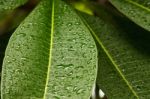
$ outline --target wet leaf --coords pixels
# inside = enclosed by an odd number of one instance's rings
[[[10,40],[6,51],[4,60],[3,64],[2,77],[2,99],[38,99],[42,99],[40,98],[47,99],[88,99],[90,96],[91,90],[94,83],[96,74],[97,56],[97,51],[95,43],[87,27],[83,23],[76,13],[67,5],[63,2],[59,0],[43,0],[35,9],[23,22],[17,29],[13,34]]]
[[[1,0],[0,3],[0,12],[3,13],[8,10],[12,10],[20,6],[21,5],[25,4],[27,1],[28,0]]]
[[[99,64],[98,71],[97,82],[99,86],[104,92],[107,95],[108,99],[145,99],[150,98],[149,92],[150,88],[150,80],[149,78],[150,74],[149,69],[150,71],[150,44],[149,46],[150,38],[150,33],[129,20],[123,19],[118,18],[120,17],[114,17],[109,13],[105,13],[105,11],[103,11],[104,14],[101,13],[101,16],[96,18],[95,17],[82,14],[79,14],[84,18],[81,18],[85,20],[84,22],[88,27],[91,31],[97,42],[97,46],[99,51]],[[103,20],[105,16],[105,18],[109,17],[113,18],[113,22],[107,20]]]
[[[150,1],[148,0],[110,0],[110,1],[118,10],[124,14],[130,19],[140,26],[144,28],[149,31],[150,31]]]

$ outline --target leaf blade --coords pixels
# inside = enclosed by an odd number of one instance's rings
[[[66,4],[60,1],[54,1],[55,7],[56,8],[63,9],[61,10],[53,10],[55,11],[55,15],[54,17],[55,21],[53,22],[55,23],[54,30],[55,28],[54,34],[54,38],[57,34],[61,35],[57,38],[55,38],[54,39],[54,44],[53,46],[55,50],[53,50],[52,55],[57,57],[55,58],[60,60],[62,61],[56,61],[52,60],[52,64],[56,64],[59,68],[57,69],[64,68],[63,71],[62,69],[59,75],[57,72],[58,70],[51,65],[51,70],[54,71],[50,73],[50,75],[54,75],[50,78],[54,80],[50,80],[49,78],[49,82],[52,83],[58,83],[56,90],[54,90],[58,93],[53,95],[49,98],[55,98],[59,92],[59,94],[65,94],[68,96],[60,97],[65,99],[68,98],[74,98],[72,99],[81,98],[86,98],[90,97],[90,91],[88,88],[89,91],[85,90],[84,87],[90,87],[93,85],[90,83],[94,81],[94,79],[93,79],[96,74],[96,68],[90,67],[90,63],[92,67],[90,58],[86,58],[86,56],[89,55],[85,53],[90,53],[90,47],[87,47],[86,49],[86,44],[90,46],[93,46],[95,50],[96,49],[93,44],[89,43],[87,43],[87,39],[88,40],[94,43],[91,39],[90,33],[88,31],[78,16],[74,13],[73,14],[73,10],[69,8]],[[88,72],[88,75],[91,75],[91,79],[87,78],[86,77],[86,76],[82,74],[84,72],[89,70],[86,70],[91,68],[93,68],[93,69],[90,74]],[[88,68],[83,71],[79,73],[78,71],[82,68],[84,68],[84,64],[83,63],[82,61],[84,61],[86,65],[85,66],[88,66]],[[95,57],[96,56],[95,52],[97,51],[91,49],[91,53],[92,52],[90,55],[91,57]],[[52,93],[55,91],[51,90],[47,90],[48,91],[47,93]],[[71,17],[70,19],[70,15],[77,17],[73,20]],[[77,76],[78,80],[74,81],[73,80],[75,76],[76,78]],[[60,31],[65,30],[66,30],[66,34],[65,34]],[[88,79],[88,81],[86,82],[80,79]],[[50,89],[52,89],[54,85],[49,85]],[[65,89],[67,91],[59,90],[61,89]],[[61,22],[60,22],[60,19],[65,21]],[[66,75],[70,76],[68,77],[70,78],[66,78]],[[67,57],[63,57],[67,55],[65,54],[69,55]],[[82,49],[84,48],[84,45],[86,50]],[[69,70],[67,71],[65,70],[65,68]],[[63,72],[66,72],[66,74],[63,74]],[[47,94],[46,97],[50,96]],[[69,59],[71,62],[71,63],[68,61]],[[59,80],[62,78],[63,78],[63,80]],[[79,85],[78,83],[78,81],[80,81]],[[82,86],[80,86],[81,82],[82,84]],[[66,86],[69,84],[71,86]],[[74,45],[75,46],[70,46],[70,45]],[[81,45],[79,44],[77,43],[81,43]],[[70,94],[74,94],[73,96]],[[65,43],[68,42],[69,44]],[[70,84],[68,83],[73,82]],[[94,62],[93,60],[92,64]],[[62,83],[63,81],[64,83],[64,84]],[[62,51],[61,53],[59,52]],[[72,76],[69,75],[71,74]],[[80,25],[80,29],[79,27]],[[63,55],[62,53],[63,51]],[[80,56],[79,54],[80,52]],[[71,68],[72,66],[72,70]],[[74,67],[74,71],[73,69]],[[61,74],[61,78],[60,76]],[[84,82],[84,86],[83,84]]]
[[[42,97],[43,93],[44,93],[42,89],[43,89],[45,85],[39,84],[45,82],[45,81],[46,80],[41,77],[46,78],[46,73],[45,73],[40,70],[46,71],[47,69],[47,61],[42,61],[44,60],[48,60],[44,57],[48,57],[48,54],[42,53],[43,49],[46,53],[49,53],[49,51],[44,49],[48,48],[49,41],[48,36],[50,39],[49,32],[49,28],[51,28],[50,24],[49,24],[44,21],[51,22],[51,19],[48,18],[52,16],[46,13],[51,12],[51,9],[47,6],[51,5],[51,2],[45,2],[45,1],[39,5],[34,11],[18,28],[12,36],[9,42],[6,52],[7,53],[3,64],[2,76],[2,99],[9,99],[24,98],[26,99],[32,97],[32,93],[34,93],[33,99],[34,97],[38,98]],[[32,82],[36,82],[36,79],[41,79],[38,83],[32,83]],[[8,77],[7,74],[9,75],[10,71],[11,72],[14,71],[11,76]],[[41,68],[40,69],[40,65],[39,61],[43,64]],[[42,29],[43,28],[45,30],[38,31],[38,28]],[[49,9],[42,9],[43,7],[47,7]],[[44,58],[43,59],[43,60],[40,60],[40,57]],[[9,81],[9,77],[10,78],[14,79]],[[20,90],[22,90],[28,90],[24,92]],[[41,18],[44,14],[45,17]],[[34,20],[38,20],[38,22],[36,21],[32,21]],[[45,35],[42,35],[44,31]],[[40,55],[37,58],[36,55]],[[12,78],[16,76],[16,79]],[[13,59],[14,61],[16,64],[13,63]],[[36,88],[38,85],[39,89]],[[7,85],[11,85],[12,86],[7,86]],[[33,90],[32,87],[35,87]],[[42,45],[41,47],[38,45]],[[37,75],[37,77],[35,76],[33,75]],[[34,53],[31,52],[35,51],[34,52]],[[14,68],[11,67],[14,66]],[[26,70],[25,71],[25,72],[22,71]],[[47,46],[46,48],[44,47]]]
[[[12,1],[8,0],[4,0],[6,1],[1,1],[0,4],[0,12],[2,13],[9,10],[12,10],[26,3],[28,1],[26,0],[10,0]]]
[[[100,18],[96,18],[91,16],[81,14],[81,16],[85,19],[85,23],[89,28],[94,35],[97,41],[97,45],[99,50],[99,66],[98,71],[97,82],[99,86],[105,93],[108,97],[109,98],[119,99],[121,97],[124,99],[130,98],[135,99],[143,98],[147,98],[149,97],[148,93],[149,88],[149,84],[146,82],[149,82],[149,79],[147,79],[150,74],[150,73],[143,71],[145,70],[149,70],[150,67],[148,66],[149,62],[148,60],[150,56],[149,55],[149,51],[145,51],[145,49],[149,49],[149,47],[146,42],[150,41],[149,40],[149,32],[142,29],[135,24],[130,21],[125,19],[121,19],[118,17],[110,15],[110,13],[106,13],[104,12],[108,12],[106,10],[101,12],[105,13],[106,14],[101,14]],[[104,17],[106,18],[110,16],[113,20],[113,22],[104,19]],[[147,53],[148,55],[144,55]]]
[[[70,7],[63,2],[59,0],[55,1],[43,0],[38,6],[25,20],[18,28],[10,39],[8,47],[7,47],[5,59],[3,64],[2,83],[2,99],[13,99],[20,98],[24,99],[35,98],[54,99],[55,98],[68,99],[73,98],[71,99],[89,98],[92,86],[95,80],[97,60],[96,46],[93,39],[90,34],[90,32],[84,25],[80,19]],[[74,18],[69,18],[71,14]],[[54,7],[53,2],[55,5],[55,9],[51,9]],[[67,17],[68,21],[65,21]],[[90,78],[86,76],[90,76]],[[10,54],[15,53],[12,55]],[[87,42],[90,41],[90,43]]]
[[[150,31],[150,24],[149,26],[150,20],[150,8],[148,4],[149,4],[149,1],[147,0],[141,2],[140,0],[121,0],[123,1],[117,0],[110,0],[110,1],[119,11],[125,15],[134,22],[138,24],[140,26],[149,31]]]

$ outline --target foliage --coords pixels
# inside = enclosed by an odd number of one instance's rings
[[[0,38],[1,40],[0,44],[1,52],[0,56],[2,65],[1,88],[1,99],[75,99],[90,99],[88,98],[97,99],[103,98],[114,99],[149,99],[150,97],[149,93],[150,89],[149,79],[150,73],[150,44],[149,46],[150,38],[150,13],[149,0],[145,0],[141,4],[141,0],[100,0],[96,1],[88,0],[89,1],[84,0],[80,2],[73,1],[67,2],[60,0],[41,0],[36,7],[20,24],[13,33],[9,39],[9,35]],[[0,2],[0,12],[8,12],[24,4],[28,1],[26,0],[11,0],[10,2],[7,0]],[[96,87],[91,94],[93,84]],[[73,6],[80,11],[75,10],[72,6]],[[6,44],[7,45],[6,52],[5,49]],[[7,46],[8,39],[10,40]],[[2,13],[1,16],[5,16]],[[104,97],[103,91],[105,95]]]

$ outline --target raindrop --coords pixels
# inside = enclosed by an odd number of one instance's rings
[[[122,72],[125,72],[125,69],[122,69]]]
[[[68,26],[71,26],[72,24],[73,23],[68,23]]]
[[[63,65],[57,65],[58,68],[63,68]]]
[[[74,73],[72,71],[67,74],[69,76],[70,76]]]
[[[31,26],[34,24],[32,23],[27,23]]]
[[[30,38],[34,40],[35,40],[35,36],[34,35],[30,35]]]
[[[72,39],[73,42],[77,41],[75,40],[77,39]]]
[[[16,35],[24,37],[26,36],[26,33],[20,33]]]
[[[82,43],[81,46],[81,48],[84,48],[86,44],[87,43]]]
[[[74,38],[70,39],[68,39],[68,41],[73,42],[75,42],[77,40]]]
[[[83,36],[83,33],[85,33],[85,31],[82,31],[82,33],[78,33],[79,36]]]
[[[77,25],[80,25],[80,23],[78,22],[74,23]]]
[[[11,61],[7,61],[7,63],[11,63]]]
[[[132,10],[130,10],[129,13],[132,14],[135,12]]]
[[[66,87],[66,88],[69,92],[72,88],[73,87]]]
[[[60,17],[62,16],[58,16],[58,19],[62,18]]]
[[[11,57],[7,55],[6,58],[10,58]]]
[[[94,48],[96,46],[94,45],[90,45],[89,48]]]
[[[142,89],[141,88],[140,86],[136,86],[136,88],[138,91]]]
[[[143,84],[144,84],[144,81],[140,82]]]
[[[24,62],[21,62],[20,65],[23,66],[24,66]]]
[[[64,11],[67,10],[67,6],[65,4],[64,7]]]
[[[86,57],[86,53],[83,53],[82,55],[85,59]]]
[[[15,47],[16,50],[20,50],[20,44],[17,44],[19,45]]]
[[[80,66],[82,65],[78,66],[77,65],[76,69],[84,68],[84,66]]]
[[[28,58],[22,57],[21,60],[26,60]]]
[[[77,90],[77,86],[76,85],[73,89],[73,91],[76,91]]]
[[[20,73],[22,71],[20,69],[16,69],[15,71],[16,73]]]
[[[104,98],[105,96],[104,92],[100,89],[99,92],[99,96],[100,98]]]
[[[76,35],[78,33],[74,31],[73,34],[74,35]]]
[[[66,78],[63,76],[59,78],[62,80],[64,80]]]
[[[78,89],[76,93],[79,94],[83,93],[84,91],[84,89]]]
[[[62,56],[61,59],[64,60],[65,58],[65,56]]]
[[[74,50],[73,46],[70,46],[68,49],[68,51],[74,51],[75,49]]]
[[[17,59],[13,58],[12,61],[15,61]]]
[[[69,68],[75,66],[72,64],[61,64],[56,66],[60,67],[58,68]]]
[[[71,29],[67,30],[70,32],[73,30]]]
[[[87,63],[88,64],[90,64],[92,60],[92,58],[90,58]]]

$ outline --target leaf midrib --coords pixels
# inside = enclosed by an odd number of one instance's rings
[[[51,33],[50,38],[51,36],[50,42],[50,46],[49,55],[49,59],[48,68],[46,81],[45,88],[44,95],[43,99],[46,99],[46,94],[48,89],[47,85],[48,87],[48,83],[50,76],[49,77],[51,64],[52,56],[53,42],[54,28],[54,0],[52,0],[52,8],[51,21]]]
[[[79,15],[83,21],[86,26],[88,27],[92,34],[95,38],[96,40],[102,48],[105,53],[114,66],[116,70],[117,70],[119,74],[127,85],[136,98],[139,99],[139,97],[128,81],[121,71],[118,67],[118,66],[115,62],[114,60],[109,53],[102,43],[100,39],[98,37],[90,26],[89,24],[88,26],[88,24],[84,18],[80,15]]]
[[[134,2],[130,0],[125,0],[125,1],[130,3],[141,8],[150,12],[150,9],[138,3]]]

